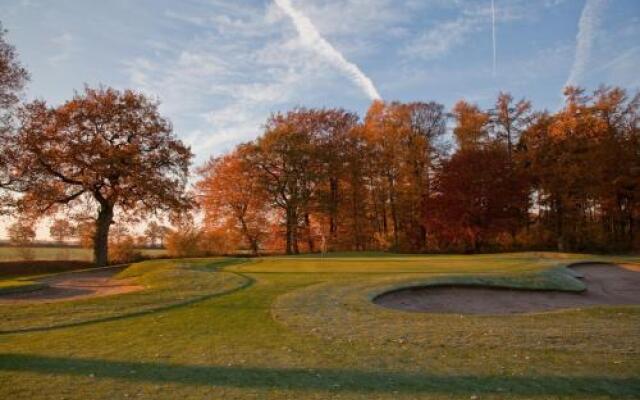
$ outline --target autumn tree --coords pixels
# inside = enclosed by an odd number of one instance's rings
[[[495,144],[478,148],[460,150],[442,165],[436,182],[437,193],[429,202],[430,212],[427,216],[427,221],[439,242],[439,247],[445,249],[455,249],[469,251],[477,251],[495,246],[495,242],[501,233],[514,235],[522,220],[521,215],[526,212],[528,193],[527,183],[516,169],[512,168],[507,150]]]
[[[393,238],[393,248],[398,249],[400,242],[400,230],[398,195],[398,190],[402,165],[404,161],[404,140],[406,136],[408,127],[403,123],[401,115],[402,111],[398,104],[386,104],[381,101],[376,101],[370,107],[365,118],[364,127],[368,140],[371,144],[371,160],[372,184],[374,189],[371,193],[375,212],[375,217],[378,222],[379,233],[386,236],[390,231]]]
[[[180,227],[168,230],[165,236],[165,245],[167,250],[167,254],[172,257],[195,257],[203,255],[200,249],[200,242],[202,238],[202,231],[194,226],[180,226]]]
[[[494,109],[486,110],[462,100],[448,113],[436,102],[373,102],[361,123],[355,114],[338,109],[298,109],[269,118],[264,134],[254,141],[237,147],[232,153],[210,161],[204,168],[200,192],[210,205],[205,205],[206,223],[215,228],[217,237],[232,225],[232,233],[242,232],[242,217],[255,201],[268,222],[282,220],[282,225],[265,223],[265,231],[282,235],[282,243],[264,237],[273,245],[285,244],[286,253],[299,253],[299,241],[313,252],[317,235],[327,236],[331,249],[389,249],[415,252],[435,250],[477,251],[520,248],[575,250],[628,250],[640,245],[637,234],[640,200],[640,95],[631,96],[619,88],[601,87],[589,96],[580,88],[567,88],[565,106],[556,113],[534,111],[528,100],[515,101],[509,93],[499,93]],[[453,118],[453,142],[446,140],[448,118]]]
[[[488,112],[482,110],[476,105],[471,104],[462,100],[455,104],[452,111],[452,115],[456,123],[453,133],[458,147],[462,150],[479,147],[486,143],[489,139],[489,130],[490,116]]]
[[[447,116],[443,105],[435,102],[416,102],[405,105],[409,127],[406,142],[406,163],[403,171],[404,175],[405,188],[402,195],[404,212],[402,217],[403,228],[406,233],[408,248],[415,251],[423,250],[426,244],[428,230],[425,221],[426,215],[429,211],[427,204],[428,200],[432,195],[433,180],[436,168],[445,151],[442,139],[446,132]]]
[[[595,149],[601,171],[599,175],[600,181],[596,195],[600,199],[602,215],[596,223],[602,227],[604,221],[609,228],[605,233],[604,242],[612,244],[607,246],[609,250],[624,251],[631,249],[638,244],[637,226],[640,215],[640,93],[631,96],[621,88],[603,86],[594,91],[592,105],[593,112],[600,122],[599,126],[600,136],[595,138],[599,145]]]
[[[344,241],[350,244],[349,249],[358,250],[364,250],[371,247],[370,243],[373,241],[373,236],[376,229],[371,217],[373,208],[370,200],[372,172],[370,168],[372,159],[371,152],[372,148],[367,140],[364,128],[360,125],[353,128],[348,132],[344,141],[343,156],[344,168],[342,181],[344,186],[340,211],[344,212],[345,225],[350,227],[345,233]]]
[[[316,192],[319,181],[320,161],[315,155],[315,149],[317,121],[314,117],[314,112],[306,109],[297,109],[286,114],[277,114],[272,116],[266,124],[266,132],[247,148],[247,160],[257,172],[261,188],[267,193],[270,204],[284,214],[286,254],[299,254],[299,226],[310,209],[311,201]]]
[[[79,245],[83,248],[89,249],[93,248],[95,235],[95,222],[92,220],[82,220],[77,223],[76,228],[76,232],[77,238]]]
[[[491,121],[497,138],[506,142],[509,158],[512,159],[513,147],[517,143],[522,132],[531,121],[531,103],[523,98],[515,103],[510,93],[500,92],[491,117]]]
[[[58,243],[62,243],[69,238],[75,235],[75,227],[66,219],[62,219],[58,218],[53,220],[49,228],[49,232],[51,237],[55,239]]]
[[[26,245],[32,243],[36,236],[35,230],[32,221],[26,220],[17,220],[7,228],[7,234],[10,239],[11,243],[17,246],[21,246]]]
[[[566,102],[562,110],[553,115],[541,115],[523,135],[526,164],[532,176],[537,206],[537,221],[552,233],[559,250],[584,250],[589,249],[618,250],[631,249],[635,240],[635,227],[638,216],[638,196],[640,173],[640,146],[638,124],[640,96],[628,97],[624,89],[600,87],[591,97],[581,88],[570,87],[565,90]]]
[[[0,215],[7,213],[12,199],[8,192],[1,192],[2,188],[8,186],[13,183],[13,178],[10,173],[9,161],[10,159],[10,154],[6,149],[8,138],[15,126],[14,121],[14,116],[15,110],[20,98],[20,94],[29,78],[29,74],[19,61],[15,47],[5,40],[5,36],[7,33],[0,22]]]
[[[326,217],[327,233],[329,242],[336,242],[340,223],[340,212],[343,207],[343,189],[342,184],[346,171],[346,153],[348,149],[346,145],[347,136],[358,123],[358,115],[341,109],[316,110],[315,117],[315,139],[317,143],[315,156],[320,161],[318,175],[320,180],[317,195],[316,212]]]
[[[28,219],[19,219],[7,228],[7,234],[12,245],[17,247],[18,254],[25,260],[31,260],[35,257],[34,250],[29,247],[33,244],[36,234],[33,221]]]
[[[371,193],[374,212],[379,234],[386,235],[390,227],[394,248],[415,251],[423,250],[426,243],[427,230],[424,223],[425,201],[430,194],[431,182],[437,160],[443,154],[442,137],[446,131],[447,116],[442,105],[434,102],[390,103],[374,102],[368,111],[363,128],[371,149]]]
[[[164,238],[167,231],[167,228],[155,221],[150,221],[152,222],[148,223],[144,232],[146,238],[148,242],[151,246],[155,246],[164,247]]]
[[[19,130],[10,136],[3,146],[9,153],[12,174],[10,189],[20,193],[19,208],[23,213],[42,214],[54,212],[62,207],[72,207],[78,204],[93,205],[95,214],[94,256],[96,264],[102,266],[108,264],[108,235],[116,210],[128,215],[145,214],[165,210],[186,209],[192,204],[186,193],[187,174],[192,154],[173,133],[171,124],[158,113],[158,104],[143,95],[130,90],[121,91],[109,88],[87,89],[82,93],[76,94],[73,99],[56,108],[49,107],[40,100],[24,106],[19,114],[21,125]]]
[[[243,237],[253,254],[258,254],[260,242],[265,235],[267,226],[266,208],[267,198],[260,185],[258,171],[253,169],[246,157],[251,148],[247,146],[240,146],[232,153],[209,160],[199,171],[202,179],[197,183],[199,204],[204,211],[205,225],[212,229],[231,224]]]

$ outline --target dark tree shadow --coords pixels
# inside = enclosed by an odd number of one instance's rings
[[[239,367],[235,366],[179,365],[143,362],[125,362],[94,359],[80,359],[22,354],[0,354],[0,371],[29,372],[58,375],[87,376],[91,374],[97,378],[116,378],[135,382],[176,383],[203,386],[217,386],[259,389],[282,389],[359,392],[471,394],[498,394],[556,396],[574,396],[578,398],[597,395],[617,397],[636,397],[640,395],[640,378],[615,378],[596,376],[484,376],[465,375],[452,376],[344,369],[323,369]]]

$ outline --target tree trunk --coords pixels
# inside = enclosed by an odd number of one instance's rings
[[[399,242],[398,230],[399,230],[398,216],[397,214],[395,192],[395,186],[392,178],[389,175],[389,197],[393,227],[394,247],[394,252],[398,252]]]
[[[252,238],[250,243],[251,245],[252,254],[254,255],[258,255],[259,250],[258,245],[258,240],[254,238]]]
[[[241,225],[241,229],[244,236],[251,248],[253,256],[258,254],[258,242],[257,238],[251,235],[249,231],[249,229],[244,218],[243,217],[239,217],[239,218]]]
[[[98,267],[102,267],[108,265],[108,241],[110,225],[113,223],[113,206],[105,203],[101,205],[96,223],[96,230],[94,238],[94,254],[95,262]]]
[[[298,216],[296,211],[292,212],[291,231],[291,240],[292,250],[293,254],[299,254],[298,235]]]
[[[337,178],[332,177],[330,180],[330,233],[332,240],[336,236],[337,230],[337,221],[338,199],[338,182]]]
[[[292,254],[292,234],[293,236],[292,227],[292,213],[290,209],[291,208],[287,208],[286,213],[286,249],[285,251],[287,255]]]
[[[313,253],[315,250],[314,242],[311,227],[310,221],[310,217],[308,213],[305,213],[304,218],[305,228],[307,239],[308,252]]]
[[[352,213],[354,241],[353,241],[356,252],[362,250],[361,240],[360,225],[359,216],[359,212],[358,207],[360,206],[359,201],[357,194],[357,190],[354,184],[352,184]]]

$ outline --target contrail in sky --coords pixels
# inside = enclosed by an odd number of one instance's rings
[[[291,19],[303,43],[325,58],[332,64],[344,73],[359,87],[363,90],[370,99],[375,100],[381,99],[380,95],[370,78],[363,73],[354,63],[350,62],[324,38],[320,34],[309,18],[294,8],[289,0],[275,0],[275,4],[287,14]]]
[[[600,20],[600,16],[606,4],[606,0],[587,0],[581,14],[578,26],[577,40],[574,62],[568,78],[564,86],[569,86],[578,84],[584,74],[590,57],[592,46]]]
[[[494,0],[491,1],[492,21],[492,33],[493,55],[493,67],[492,72],[494,78],[496,75],[496,39],[495,18],[495,7]]]

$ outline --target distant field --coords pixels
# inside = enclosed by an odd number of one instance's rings
[[[33,247],[35,258],[35,260],[64,260],[91,261],[93,260],[93,254],[91,249],[63,247]],[[4,246],[0,248],[0,262],[7,261],[22,261],[23,259],[17,247]],[[144,249],[140,251],[145,255],[152,257],[161,256],[165,254],[165,250],[159,249]]]

